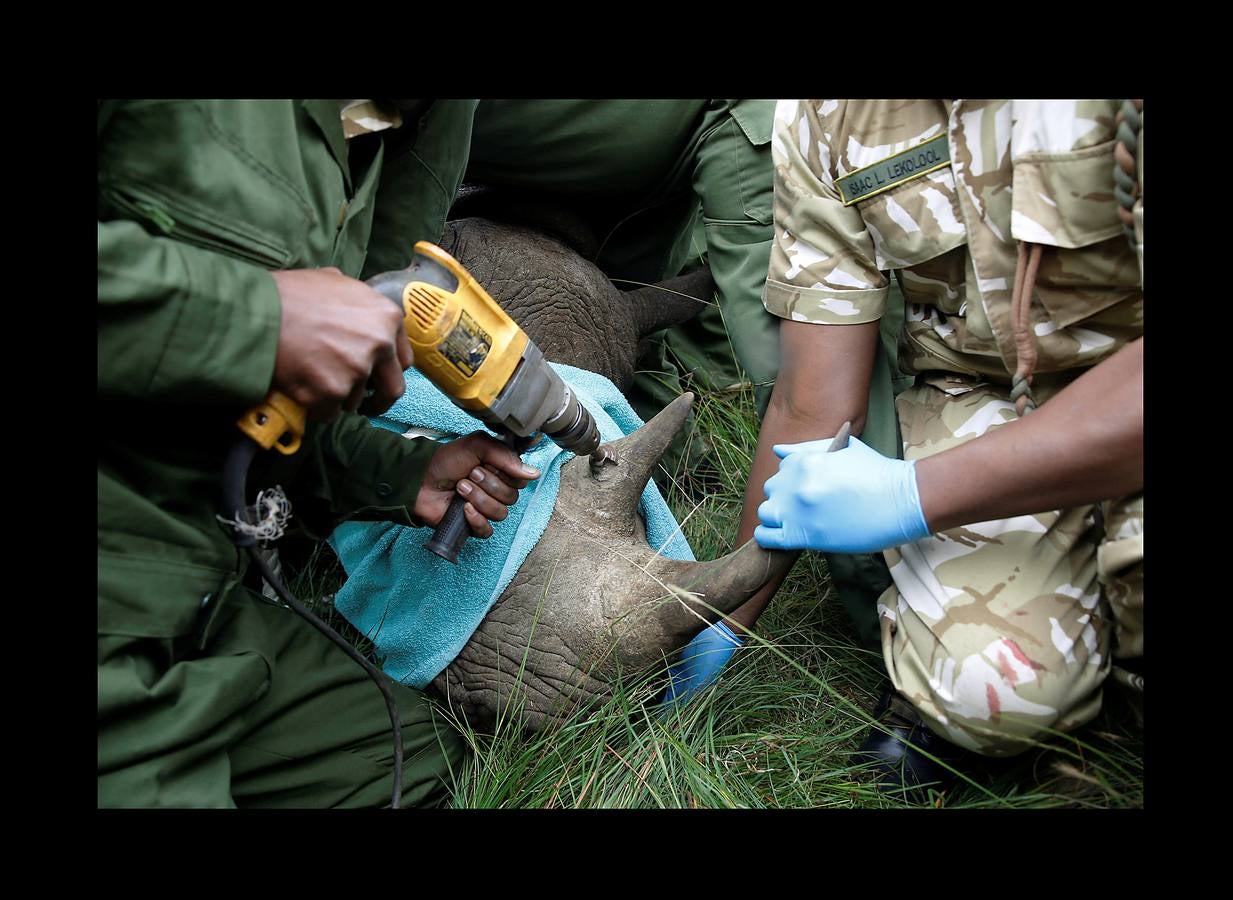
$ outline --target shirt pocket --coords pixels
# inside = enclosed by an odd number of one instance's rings
[[[734,102],[719,126],[704,138],[697,151],[693,173],[693,191],[701,198],[704,222],[708,226],[749,226],[755,230],[770,225],[773,217],[774,172],[770,143],[774,106],[772,101],[743,100]]]
[[[295,110],[286,104],[232,101],[223,105],[200,102],[154,102],[129,104],[108,121],[106,133],[99,139],[99,218],[130,218],[143,224],[148,231],[269,268],[288,268],[304,257],[316,215],[294,184],[303,178],[299,147],[285,138],[296,133]]]
[[[278,238],[194,203],[191,199],[176,195],[162,188],[131,183],[120,185],[109,185],[103,192],[105,198],[121,216],[143,222],[148,232],[165,235],[179,241],[223,254],[270,269],[288,269],[296,256],[295,252]]]
[[[1044,246],[1034,290],[1056,328],[1063,328],[1081,322],[1140,294],[1140,275],[1136,256],[1122,232],[1113,191],[1114,141],[1107,141],[1082,150],[1051,154],[1029,154],[1014,161],[1011,225],[1012,238]]]
[[[738,189],[744,215],[762,225],[770,225],[773,217],[773,166],[770,149],[775,103],[767,100],[737,100],[731,108],[732,119],[739,128],[743,141],[737,141],[734,150],[734,167],[738,180]]]

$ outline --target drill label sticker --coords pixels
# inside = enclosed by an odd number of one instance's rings
[[[491,348],[491,338],[467,311],[463,311],[458,322],[439,347],[439,352],[467,378],[472,377],[485,360]]]
[[[879,194],[905,182],[950,165],[948,137],[944,134],[836,179],[835,183],[846,207],[860,201]]]

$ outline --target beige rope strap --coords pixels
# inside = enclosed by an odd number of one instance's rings
[[[1031,392],[1032,375],[1037,360],[1035,338],[1031,328],[1030,311],[1035,282],[1043,249],[1042,245],[1021,241],[1019,245],[1011,307],[1011,316],[1015,340],[1017,364],[1012,380],[1011,398],[1015,403],[1017,412],[1021,417],[1035,409],[1037,405]]]
[[[1030,311],[1035,282],[1043,249],[1041,245],[1020,241],[1019,245],[1011,307],[1011,316],[1015,340],[1017,363],[1012,380],[1011,397],[1021,418],[1037,406],[1031,391],[1032,376],[1037,360],[1035,338],[1031,328]],[[1117,213],[1133,249],[1135,245],[1133,206],[1140,193],[1136,164],[1143,100],[1125,100],[1115,119],[1117,139],[1114,149],[1114,195],[1118,202]]]

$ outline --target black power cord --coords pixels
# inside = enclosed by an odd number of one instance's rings
[[[256,537],[232,526],[232,536],[235,544],[246,551],[262,576],[285,604],[342,649],[348,656],[361,666],[379,688],[385,700],[390,718],[394,737],[394,765],[391,809],[399,809],[402,789],[403,747],[402,732],[396,699],[388,683],[388,678],[359,653],[348,641],[294,597],[284,583],[258,551]],[[223,518],[231,523],[247,521],[246,508],[244,499],[248,470],[260,447],[247,437],[240,437],[228,453],[223,472]]]

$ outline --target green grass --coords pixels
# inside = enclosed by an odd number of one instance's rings
[[[885,680],[880,654],[859,648],[841,605],[830,593],[825,561],[819,554],[804,554],[760,621],[757,635],[734,658],[715,687],[672,716],[661,719],[656,703],[659,684],[651,677],[620,686],[603,708],[579,711],[557,729],[528,736],[508,720],[484,736],[455,721],[474,753],[454,776],[452,806],[470,808],[822,808],[933,806],[973,808],[1140,807],[1143,803],[1142,736],[1130,709],[1112,684],[1106,691],[1106,707],[1093,723],[1073,735],[1058,735],[1014,760],[959,770],[964,779],[948,792],[915,802],[878,793],[869,774],[849,760],[871,722],[868,714]],[[700,560],[726,553],[740,514],[741,499],[757,436],[757,418],[751,389],[699,393],[691,441],[706,436],[708,465],[677,473],[659,473],[669,502]],[[303,596],[315,596],[323,590],[321,582],[305,584]],[[324,609],[334,627],[347,626],[328,608]]]

